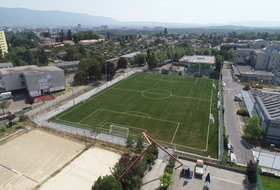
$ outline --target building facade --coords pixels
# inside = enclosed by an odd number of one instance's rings
[[[16,90],[21,89],[27,89],[29,93],[32,97],[36,97],[48,92],[52,92],[61,90],[65,90],[66,85],[64,71],[58,67],[52,66],[38,67],[34,65],[29,65],[31,66],[27,66],[8,68],[0,69],[0,74],[2,86],[8,91]]]
[[[2,52],[2,56],[5,56],[6,53],[8,53],[8,46],[7,45],[4,31],[0,30],[0,48]]]

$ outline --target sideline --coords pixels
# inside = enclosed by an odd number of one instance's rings
[[[8,135],[8,136],[1,139],[0,138],[0,142],[9,138],[23,131],[23,129],[19,129],[21,130],[17,131],[14,133],[10,135]]]

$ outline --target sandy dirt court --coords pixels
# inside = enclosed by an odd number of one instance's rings
[[[0,165],[6,167],[0,168],[0,175],[6,172],[4,180],[1,179],[0,189],[29,189],[33,187],[48,177],[53,173],[78,154],[84,148],[84,144],[77,143],[51,134],[37,130],[34,130],[6,143],[0,147]],[[11,173],[10,172],[16,173],[15,175]],[[14,188],[19,187],[21,188]]]
[[[118,154],[105,150],[99,148],[93,147],[86,151],[76,159],[69,165],[62,170],[59,174],[52,178],[41,186],[40,190],[81,190],[90,189],[94,182],[100,175],[105,176],[106,174],[110,174],[110,167],[112,168],[118,160],[122,157]]]

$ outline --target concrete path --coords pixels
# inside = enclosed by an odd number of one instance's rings
[[[169,163],[170,157],[169,155],[159,148],[158,147],[159,152],[158,155],[158,159],[155,160],[155,164],[150,167],[152,167],[143,178],[143,184],[141,189],[144,190],[158,190],[160,185],[160,182],[158,178],[159,176],[164,174],[164,170],[167,164]],[[166,149],[169,153],[173,154],[175,150],[171,149]]]
[[[155,190],[159,189],[160,183],[159,179],[157,178],[161,175],[163,175],[166,164],[167,163],[160,159],[157,159],[154,165],[152,165],[152,169],[149,171],[147,173],[144,177],[143,180],[143,185],[141,189],[144,190]]]

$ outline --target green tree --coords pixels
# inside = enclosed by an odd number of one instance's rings
[[[166,172],[165,171],[164,175],[159,176],[160,184],[160,188],[163,189],[167,189],[167,187],[173,183],[175,182],[172,180],[171,181],[172,174],[170,174]]]
[[[59,36],[60,42],[63,42],[65,39],[65,34],[63,30],[61,30],[61,33],[60,31]]]
[[[43,37],[46,37],[51,38],[51,34],[48,32],[44,32],[43,35]]]
[[[123,190],[133,190],[140,189],[142,185],[142,178],[144,177],[144,173],[146,169],[146,163],[141,160],[136,163],[124,177],[120,182],[121,182]],[[133,161],[137,158],[137,156],[130,159],[127,157],[122,157],[119,161],[111,170],[112,175],[117,179],[121,176],[127,167],[131,165]]]
[[[65,59],[68,61],[74,61],[75,59],[75,50],[72,48],[68,48],[67,51],[67,55],[66,53]]]
[[[70,28],[67,32],[67,40],[72,40],[72,36]]]
[[[216,71],[220,72],[222,68],[222,65],[224,61],[223,57],[221,55],[217,55],[216,57],[215,66],[215,71]]]
[[[78,82],[85,83],[86,82],[88,78],[88,74],[83,70],[78,70],[75,75],[74,78],[75,81]]]
[[[134,147],[135,139],[132,135],[129,134],[127,137],[126,142],[125,140],[126,148],[127,148],[131,151],[132,151]]]
[[[252,183],[257,183],[257,166],[251,159],[247,164],[246,174],[247,174],[249,182]]]
[[[243,90],[248,91],[251,89],[250,84],[248,82],[247,85],[246,83],[243,89]]]
[[[156,53],[152,53],[148,61],[148,65],[150,69],[153,69],[158,67],[159,63],[158,57],[157,57]]]
[[[8,109],[11,103],[9,100],[4,100],[0,101],[0,107],[3,111],[3,115],[5,113],[5,109]]]
[[[228,51],[228,55],[229,61],[233,62],[235,57],[236,51],[232,48]]]
[[[144,138],[141,136],[137,136],[135,139],[135,147],[134,147],[137,153],[141,153],[145,147],[144,142]]]
[[[29,104],[30,106],[34,104],[35,100],[32,96],[28,95],[28,96],[25,101],[25,104]]]
[[[168,33],[167,29],[165,27],[164,31],[164,35],[167,35]]]
[[[133,65],[142,65],[146,63],[146,59],[147,55],[145,54],[139,54],[135,55],[132,62],[130,63]]]
[[[126,69],[127,67],[127,60],[125,58],[121,57],[120,57],[117,63],[118,69]]]
[[[258,115],[254,115],[250,118],[249,119],[247,123],[243,129],[244,134],[250,136],[251,139],[261,139],[261,133],[262,135],[263,128],[260,124],[260,119]]]
[[[114,63],[110,62],[106,62],[103,66],[103,71],[104,71],[103,73],[108,76],[106,76],[107,78],[107,80],[111,80],[114,76],[116,73],[116,69]]]
[[[99,176],[97,180],[94,183],[91,189],[94,190],[122,190],[122,187],[120,182],[118,181],[117,180],[114,176],[110,175],[107,175],[103,177]]]

